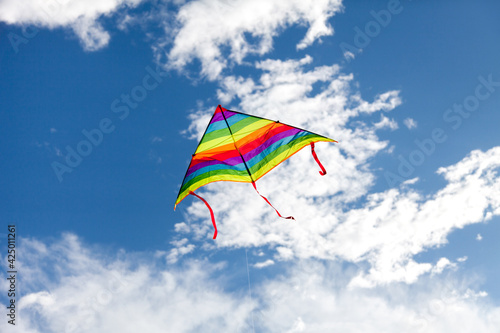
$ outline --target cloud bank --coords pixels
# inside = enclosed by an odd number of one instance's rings
[[[85,50],[90,51],[95,51],[107,45],[110,39],[110,35],[103,27],[100,19],[112,15],[117,11],[124,8],[132,8],[138,6],[143,0],[94,0],[90,1],[80,0],[31,0],[27,1],[5,0],[0,3],[0,20],[8,24],[25,26],[30,25],[42,28],[54,29],[57,28],[70,28],[79,38]]]
[[[332,35],[334,30],[327,21],[342,9],[341,0],[320,0],[312,2],[306,2],[298,0],[285,1],[275,0],[238,0],[229,2],[222,0],[174,1],[155,4],[148,13],[128,13],[126,9],[138,7],[144,0],[103,0],[99,1],[67,0],[33,0],[25,1],[5,0],[0,3],[0,21],[13,25],[25,26],[30,25],[48,29],[69,28],[77,35],[85,50],[90,51],[98,50],[108,45],[111,36],[103,26],[103,19],[121,13],[120,19],[114,24],[122,30],[129,25],[140,24],[150,21],[163,28],[163,34],[159,35],[153,47],[158,57],[166,56],[168,60],[167,67],[182,70],[196,58],[201,62],[201,74],[211,79],[217,78],[223,69],[232,63],[241,64],[244,58],[250,54],[262,55],[272,50],[273,38],[289,27],[295,25],[308,28],[304,36],[296,45],[298,50],[306,48],[322,37]],[[225,54],[226,48],[230,54]]]
[[[341,0],[302,1],[298,0],[283,1],[279,0],[238,0],[229,2],[221,0],[189,1],[180,8],[176,17],[177,27],[174,32],[172,47],[168,52],[169,66],[182,70],[195,59],[201,61],[201,74],[211,79],[218,78],[222,70],[232,63],[241,64],[244,58],[250,54],[263,55],[272,50],[273,38],[292,25],[298,25],[308,27],[304,37],[297,43],[297,49],[303,49],[312,44],[321,37],[333,34],[333,30],[327,20],[342,9]]]
[[[500,324],[500,308],[490,305],[484,292],[474,290],[474,281],[452,276],[432,276],[411,286],[397,283],[369,290],[349,287],[349,277],[358,274],[355,267],[346,268],[336,263],[306,260],[287,263],[282,274],[270,280],[252,281],[250,298],[248,284],[237,282],[242,278],[231,273],[223,262],[214,263],[206,261],[187,260],[181,265],[167,265],[165,256],[121,251],[111,254],[105,249],[85,244],[73,234],[66,234],[59,238],[48,241],[21,239],[19,249],[23,255],[20,268],[22,272],[22,296],[18,301],[18,316],[15,331],[23,333],[134,332],[140,331],[155,332],[319,332],[323,331],[364,332],[495,332]],[[12,328],[2,319],[0,326],[1,332],[10,332]],[[249,275],[253,279],[262,269],[250,268]],[[2,271],[0,287],[5,288],[5,273]],[[228,290],[227,285],[241,286],[235,290]],[[249,252],[249,261],[259,260]]]
[[[218,222],[219,237],[214,246],[233,248],[252,246],[268,248],[275,260],[294,260],[298,258],[315,258],[368,264],[366,269],[351,280],[352,285],[368,287],[394,282],[415,283],[420,276],[434,272],[439,263],[416,262],[414,256],[427,250],[446,244],[448,234],[469,224],[484,222],[500,214],[500,179],[496,173],[500,163],[500,147],[485,152],[474,151],[457,164],[437,170],[449,184],[431,195],[425,195],[411,188],[418,179],[402,184],[401,188],[371,193],[375,177],[370,165],[373,158],[387,148],[388,142],[379,140],[377,131],[394,128],[397,124],[386,115],[401,103],[398,91],[389,91],[376,96],[372,102],[364,100],[352,86],[353,76],[342,73],[337,65],[312,67],[312,58],[307,56],[299,60],[263,60],[255,65],[261,72],[259,80],[237,76],[227,76],[221,81],[218,97],[229,106],[236,99],[238,104],[229,108],[263,116],[329,136],[340,141],[335,145],[328,144],[318,145],[317,151],[329,173],[326,177],[319,177],[310,154],[304,150],[257,182],[260,192],[266,195],[283,214],[295,216],[297,222],[282,221],[247,184],[213,183],[203,189],[204,195],[214,208]],[[204,240],[211,232],[206,207],[200,202],[194,201],[188,208],[186,218],[190,231],[179,235],[196,240]],[[213,109],[193,114],[190,131],[194,137],[201,137]],[[380,114],[379,122],[372,121],[374,114]]]

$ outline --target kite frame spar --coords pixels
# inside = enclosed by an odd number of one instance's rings
[[[193,191],[212,182],[222,181],[245,182],[251,183],[259,195],[275,210],[279,217],[287,219],[293,219],[293,217],[283,217],[265,197],[261,195],[257,189],[255,182],[306,146],[311,145],[312,156],[321,168],[320,175],[325,175],[326,171],[318,159],[314,149],[314,143],[320,141],[333,142],[337,141],[309,131],[265,118],[225,109],[218,105],[193,155],[179,191],[174,208],[186,197],[191,194],[197,197],[205,203],[210,212],[213,225],[215,230],[214,239],[218,236],[213,211],[207,202]],[[186,178],[193,173],[192,167],[201,163],[213,160],[219,162],[213,165],[226,164],[230,167],[221,170],[222,173],[235,170],[241,173],[246,170],[247,175],[231,175],[232,172],[223,176],[210,175],[210,171],[201,173],[199,176],[208,175],[203,177],[203,181],[198,181],[187,186]],[[224,140],[212,147],[198,152],[200,146],[215,139],[204,140],[211,125],[220,129],[228,129],[229,135],[220,135]],[[193,166],[195,155],[232,144],[235,149],[221,151],[233,156],[222,160],[212,158],[213,153],[208,154]],[[251,120],[250,125],[260,122],[264,123],[246,135],[244,131],[237,141],[231,127],[237,125],[242,120]],[[266,161],[252,173],[244,156],[264,146],[258,155],[260,161]],[[245,145],[253,146],[255,142],[259,144],[243,155],[236,143],[246,140]],[[286,143],[275,142],[275,136],[281,138],[280,134],[288,131],[294,132],[283,136],[283,139],[293,138]],[[220,112],[226,127],[219,128],[218,123],[222,120],[212,121]],[[230,125],[227,118],[240,114],[241,120]],[[262,140],[262,135],[255,137],[254,132],[267,128],[263,136],[266,140]],[[229,159],[239,157],[242,161],[236,160],[237,164],[232,165],[227,163]],[[272,147],[270,143],[279,143],[273,150],[265,152]],[[245,169],[238,170],[237,165],[243,163]],[[221,144],[231,136],[231,143]],[[272,129],[277,132],[268,137]],[[279,148],[289,147],[282,151],[277,152]],[[225,111],[233,114],[226,117]],[[246,126],[235,131],[239,133]],[[217,129],[212,129],[209,135]],[[271,160],[267,156],[272,156]]]

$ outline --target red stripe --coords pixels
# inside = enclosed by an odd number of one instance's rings
[[[269,139],[278,134],[294,128],[280,123],[276,123],[270,130],[265,132],[260,135],[256,135],[251,141],[245,144],[240,146],[238,145],[241,141],[248,140],[248,137],[243,138],[236,143],[242,155],[246,154],[257,148]],[[211,154],[210,150],[194,155],[192,163],[190,167],[192,167],[199,163],[209,160],[213,160],[224,161],[230,158],[239,156],[238,151],[234,149],[234,144],[228,144],[228,150],[220,153],[215,154]],[[218,150],[222,147],[217,147]]]
[[[226,111],[228,110],[224,108],[220,105],[218,105],[215,111],[215,115],[217,113],[221,113],[222,111]]]

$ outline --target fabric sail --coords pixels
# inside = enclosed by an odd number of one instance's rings
[[[314,143],[322,141],[329,142],[338,142],[334,140],[302,129],[267,119],[225,109],[219,105],[216,109],[201,140],[192,158],[179,192],[174,208],[185,198],[199,188],[212,182],[225,181],[254,183],[278,165],[306,146],[311,145],[313,156],[324,171],[314,151]]]

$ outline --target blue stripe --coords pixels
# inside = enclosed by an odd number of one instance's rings
[[[222,119],[221,121],[218,121],[210,124],[207,129],[206,134],[208,134],[214,131],[219,130],[225,128],[227,128],[226,122]],[[248,116],[239,114],[235,114],[235,115],[227,119],[229,126],[231,126],[236,123],[244,119],[248,118]]]
[[[246,173],[247,175],[246,168],[243,162],[233,166],[229,165],[228,165],[222,162],[219,164],[206,166],[197,170],[188,176],[184,179],[183,184],[187,183],[192,179],[200,175],[214,171],[227,169],[228,170],[245,171],[245,175]]]
[[[275,150],[281,146],[285,145],[303,136],[310,135],[311,133],[306,131],[302,131],[298,133],[297,134],[286,137],[274,143],[257,155],[253,157],[253,158],[246,162],[249,168],[251,168],[255,165],[259,163]]]

